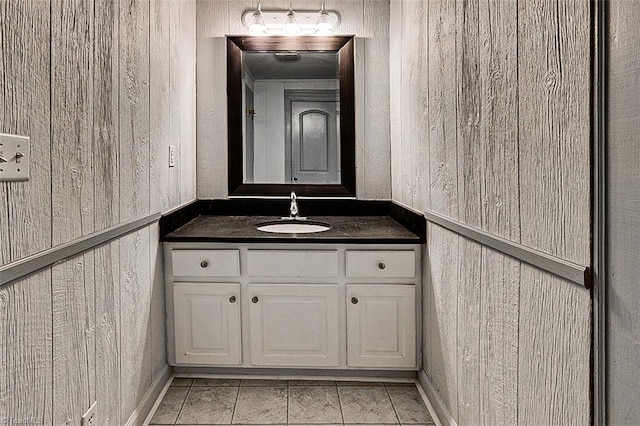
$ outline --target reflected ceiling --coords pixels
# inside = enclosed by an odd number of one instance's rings
[[[284,75],[288,79],[338,79],[338,55],[334,52],[244,52],[243,59],[246,66],[256,80],[271,79],[282,79]]]

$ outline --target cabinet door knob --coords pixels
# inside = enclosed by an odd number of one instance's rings
[[[229,302],[231,303],[235,303],[237,299],[236,300],[236,296],[232,296],[229,298]]]
[[[380,270],[384,270],[386,267],[385,263],[381,262],[379,264],[378,262],[378,267]]]
[[[209,264],[208,261],[202,261],[200,264],[201,267],[204,268],[208,267]]]
[[[254,302],[254,304],[257,303],[258,303],[259,299],[257,296],[253,296],[251,300],[253,304]]]
[[[352,297],[351,299],[351,303],[353,304],[357,304],[359,301],[357,297]]]

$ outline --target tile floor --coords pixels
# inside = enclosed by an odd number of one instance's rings
[[[407,425],[434,425],[433,421],[414,384],[313,381],[205,379],[187,379],[175,378],[151,420],[150,425],[340,425],[371,425],[384,424]]]

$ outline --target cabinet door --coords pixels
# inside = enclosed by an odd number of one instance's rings
[[[180,283],[173,283],[176,363],[189,364],[210,364],[239,365],[241,361],[240,294],[240,285],[236,283]]]
[[[348,364],[352,367],[406,368],[414,368],[416,363],[416,338],[415,285],[349,285],[347,291],[348,298],[347,305],[347,322]]]
[[[297,285],[255,284],[249,286],[250,292],[249,312],[250,322],[251,364],[257,366],[339,366],[339,330],[338,289],[337,285],[317,285],[313,284]]]

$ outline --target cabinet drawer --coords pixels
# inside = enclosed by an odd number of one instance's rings
[[[281,276],[296,277],[333,277],[338,275],[338,260],[336,251],[312,251],[290,250],[248,250],[248,272],[249,276],[279,277]]]
[[[239,250],[172,250],[172,264],[174,276],[221,276],[225,277],[232,276],[237,276],[240,274],[239,257]]]
[[[415,252],[410,250],[404,251],[362,251],[348,250],[346,253],[346,273],[347,277],[387,278],[410,278],[415,276]]]

